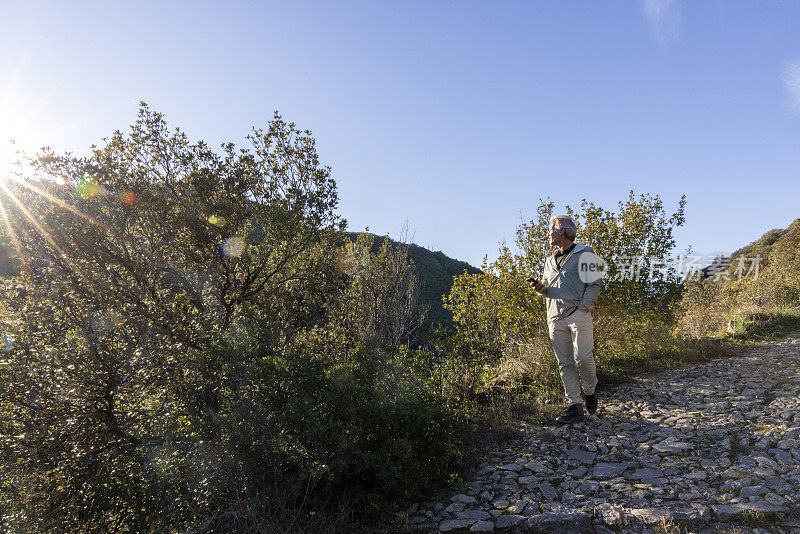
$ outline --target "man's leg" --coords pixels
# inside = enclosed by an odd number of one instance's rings
[[[549,324],[551,341],[557,360],[567,400],[568,406],[575,404],[582,405],[581,388],[574,350],[573,338],[572,331],[565,319],[561,319]]]
[[[569,326],[573,337],[575,361],[578,371],[583,392],[587,395],[593,395],[597,384],[596,367],[593,351],[594,346],[592,314],[587,312],[583,312],[577,311],[569,319],[573,319]]]

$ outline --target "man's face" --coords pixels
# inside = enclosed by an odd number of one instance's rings
[[[548,241],[550,246],[555,246],[560,244],[562,233],[563,235],[563,229],[555,229],[555,222],[552,222],[549,229],[547,236],[548,236]]]

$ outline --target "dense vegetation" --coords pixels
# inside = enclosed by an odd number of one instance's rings
[[[412,263],[418,287],[417,309],[424,313],[424,319],[421,325],[419,334],[426,334],[437,327],[452,327],[452,314],[443,306],[443,297],[450,292],[454,277],[463,273],[478,274],[480,270],[467,263],[449,257],[440,251],[434,252],[412,243],[401,243],[384,236],[381,240],[373,239],[372,252],[377,252],[387,239],[390,246],[403,250],[408,260]],[[348,232],[344,234],[349,240],[356,240],[360,234]],[[430,336],[418,336],[427,340]]]
[[[700,280],[688,281],[683,292],[683,314],[680,321],[684,330],[695,336],[730,334],[739,338],[763,337],[800,326],[800,219],[796,219],[788,228],[770,230],[757,240],[719,261],[714,273],[709,272]]]
[[[162,116],[142,104],[138,120],[127,133],[116,132],[87,158],[46,153],[36,158],[26,175],[1,182],[0,267],[5,269],[0,290],[0,512],[3,530],[69,532],[225,532],[338,531],[438,490],[457,476],[469,428],[548,411],[561,397],[561,387],[545,326],[544,303],[525,280],[540,273],[549,250],[544,239],[555,204],[541,201],[536,218],[519,226],[514,247],[502,244],[497,259],[477,269],[435,253],[365,233],[349,233],[336,211],[338,195],[330,169],[319,162],[312,136],[276,115],[265,130],[253,130],[245,150],[225,143],[220,154],[168,127]],[[578,241],[593,246],[610,266],[595,312],[596,351],[603,387],[609,379],[680,364],[722,350],[710,337],[730,326],[731,314],[798,304],[798,222],[750,246],[768,256],[758,280],[684,282],[671,265],[675,228],[684,224],[684,199],[670,214],[658,196],[631,194],[612,211],[583,200],[579,209],[565,208],[579,224]]]
[[[452,314],[444,308],[442,297],[450,292],[454,277],[464,273],[479,274],[480,270],[466,262],[451,258],[440,251],[432,251],[418,245],[394,240],[386,236],[381,237],[371,234],[373,238],[371,251],[377,254],[386,239],[391,247],[404,250],[405,257],[412,264],[417,286],[417,308],[423,313],[424,318],[417,333],[419,338],[424,338],[426,333],[439,326],[452,326]],[[14,260],[12,246],[6,239],[0,238],[0,276],[11,277],[20,274],[20,263]],[[356,241],[363,232],[345,232],[340,234],[349,241]]]
[[[0,373],[0,505],[4,530],[65,532],[315,530],[315,513],[327,507],[362,510],[431,490],[452,472],[461,419],[446,398],[400,363],[401,348],[418,319],[413,308],[417,281],[405,256],[388,245],[373,253],[369,241],[337,246],[343,223],[336,213],[337,193],[329,168],[320,165],[311,136],[276,116],[266,130],[253,130],[246,150],[225,144],[221,156],[166,125],[162,116],[143,106],[129,134],[117,132],[87,158],[46,153],[34,161],[32,175],[4,184],[2,201],[10,226],[4,227],[23,272],[0,287],[0,328],[6,341]]]
[[[584,200],[579,209],[565,208],[578,224],[578,241],[591,246],[609,264],[594,314],[596,355],[602,379],[659,369],[714,352],[719,348],[676,332],[682,285],[682,279],[670,262],[675,246],[673,230],[684,223],[684,199],[673,214],[667,213],[659,196],[641,195],[637,198],[632,191],[627,200],[619,203],[617,211],[608,210]],[[497,260],[484,264],[482,274],[465,274],[456,278],[446,305],[453,312],[457,328],[447,342],[452,346],[454,385],[458,398],[487,398],[505,405],[494,409],[494,413],[505,413],[510,417],[517,408],[545,407],[560,398],[561,384],[548,338],[543,300],[527,283],[526,278],[540,275],[546,257],[550,252],[546,239],[550,218],[554,213],[554,203],[542,201],[538,209],[537,218],[517,228],[515,247],[502,245]]]

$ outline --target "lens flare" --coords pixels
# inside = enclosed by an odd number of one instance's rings
[[[7,352],[11,351],[14,347],[14,338],[10,333],[4,332],[0,338],[0,351]]]
[[[244,251],[244,240],[239,237],[230,237],[225,240],[222,245],[222,251],[225,256],[230,257],[241,257]]]
[[[119,196],[120,200],[124,205],[128,206],[132,206],[135,202],[136,196],[131,190],[126,190],[121,192]]]
[[[83,200],[91,200],[103,195],[105,191],[101,185],[97,184],[94,178],[86,172],[80,179],[76,187],[76,192]]]
[[[226,219],[224,217],[216,215],[210,215],[207,220],[210,224],[219,228],[223,228],[227,223]]]

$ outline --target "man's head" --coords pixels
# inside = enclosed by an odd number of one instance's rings
[[[550,218],[550,228],[548,232],[548,238],[550,246],[556,246],[562,249],[569,247],[574,242],[577,231],[577,227],[573,219],[566,215],[561,215]]]

